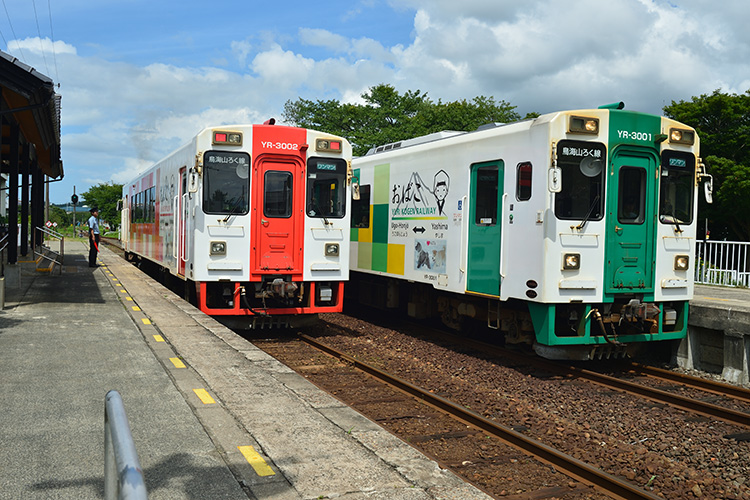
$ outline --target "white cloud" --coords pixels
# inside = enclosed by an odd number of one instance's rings
[[[292,33],[258,32],[252,37],[226,41],[227,57],[238,61],[241,69],[234,71],[205,62],[189,67],[161,62],[140,66],[80,55],[76,47],[67,42],[33,38],[9,42],[10,52],[24,51],[31,66],[42,67],[42,47],[48,58],[54,44],[62,96],[63,156],[67,175],[121,182],[184,142],[204,126],[242,122],[262,122],[272,115],[280,120],[284,102],[297,99],[337,99],[350,103],[362,103],[361,94],[376,84],[389,83],[401,91],[420,90],[435,100],[469,99],[480,94],[516,104],[521,112],[590,107],[623,99],[629,109],[657,113],[672,100],[685,99],[720,88],[729,92],[745,93],[750,84],[750,31],[746,27],[746,0],[725,0],[719,8],[700,0],[582,0],[574,3],[557,0],[502,1],[492,0],[386,0],[398,14],[414,18],[408,37],[398,36],[399,46],[361,35],[349,23],[365,22],[363,11],[374,7],[373,0],[356,2],[347,14],[347,32],[304,25]]]
[[[38,37],[33,37],[20,40],[12,40],[8,42],[8,50],[12,52],[19,51],[38,55],[47,54],[71,54],[75,55],[77,52],[75,47],[59,40],[54,42],[50,39],[46,37],[41,39]]]

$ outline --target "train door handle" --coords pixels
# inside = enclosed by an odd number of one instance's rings
[[[261,224],[264,226],[268,226],[268,221],[264,219],[261,219]]]
[[[614,229],[617,234],[618,232],[618,234],[622,232],[623,228],[616,225],[615,225]]]

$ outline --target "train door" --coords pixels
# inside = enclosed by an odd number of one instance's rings
[[[467,278],[466,291],[495,296],[499,296],[501,283],[500,268],[501,254],[502,207],[504,168],[504,162],[500,160],[470,165],[470,192],[469,201]]]
[[[253,173],[253,188],[254,192],[253,213],[254,241],[252,259],[256,272],[263,273],[276,272],[301,273],[302,255],[301,234],[303,221],[301,216],[303,204],[303,192],[305,188],[302,174],[303,166],[297,159],[268,156],[258,158]]]
[[[605,291],[610,293],[615,292],[653,292],[653,271],[656,195],[656,173],[658,169],[658,158],[651,152],[637,148],[623,147],[614,152],[607,189],[607,211],[606,266]]]
[[[179,275],[185,276],[185,266],[188,256],[188,229],[189,210],[187,196],[187,176],[186,167],[181,167],[179,175],[179,188],[177,198],[176,214],[178,214],[178,218],[176,226],[177,230],[177,242],[176,246],[177,252],[177,271]]]

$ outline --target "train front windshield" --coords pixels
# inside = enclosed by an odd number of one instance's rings
[[[663,224],[691,224],[693,219],[693,206],[695,174],[695,156],[691,154],[667,150],[662,155],[659,221]]]
[[[345,160],[328,158],[312,158],[308,161],[307,194],[306,212],[308,216],[323,218],[343,218],[346,213],[346,199],[347,165]]]
[[[249,175],[250,157],[247,153],[235,152],[228,152],[210,151],[205,153],[204,158],[203,191],[203,209],[206,214],[229,214],[246,215],[249,210]]]
[[[559,219],[576,220],[601,220],[604,214],[604,178],[606,171],[606,152],[603,144],[588,142],[565,140],[559,142],[557,150],[559,165],[562,170],[562,190],[555,196],[555,214]]]

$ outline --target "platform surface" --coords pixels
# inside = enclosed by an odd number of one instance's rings
[[[101,499],[104,493],[104,401],[107,391],[116,389],[122,397],[148,490],[149,499],[336,499],[350,500],[483,499],[490,498],[345,405],[325,393],[230,330],[183,301],[103,246],[97,269],[87,267],[87,246],[79,241],[66,241],[64,267],[40,274],[29,262],[6,268],[5,307],[0,313],[0,439],[0,499]]]

